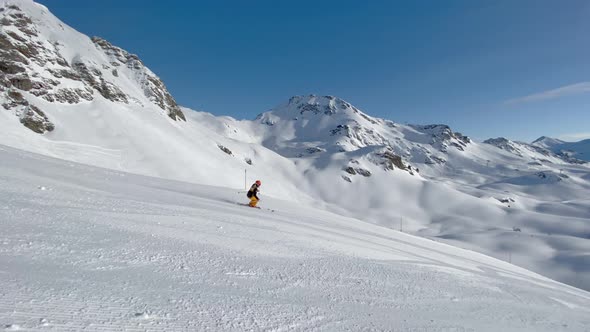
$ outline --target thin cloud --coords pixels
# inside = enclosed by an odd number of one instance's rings
[[[575,142],[587,139],[590,139],[590,132],[586,132],[588,133],[575,133],[565,134],[558,136],[558,139],[568,142]]]
[[[574,84],[565,86],[554,89],[541,92],[522,97],[520,97],[508,100],[504,103],[509,105],[540,101],[553,99],[560,98],[566,96],[582,94],[586,93],[590,93],[590,82],[581,82]]]

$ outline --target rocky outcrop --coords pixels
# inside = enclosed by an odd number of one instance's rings
[[[24,110],[21,116],[21,122],[24,126],[37,133],[42,134],[49,131],[53,131],[55,127],[53,123],[51,123],[45,114],[37,107],[33,105],[28,105]]]
[[[513,144],[513,142],[503,137],[499,137],[499,138],[488,139],[488,140],[483,141],[483,143],[488,144],[495,146],[500,149],[510,152],[519,156],[523,156],[520,150]]]
[[[359,174],[365,177],[370,177],[372,174],[369,170],[361,168],[357,168],[356,171]]]
[[[408,170],[407,166],[403,163],[401,156],[399,156],[390,151],[384,151],[386,152],[376,154],[376,155],[383,159],[382,160],[380,164],[383,165],[386,170],[394,170],[394,168],[397,168],[403,170]]]
[[[446,160],[437,156],[433,155],[428,155],[430,156],[426,156],[424,160],[424,163],[428,165],[436,165],[434,164],[442,165],[446,163]]]
[[[49,40],[42,32],[45,23],[34,20],[16,5],[7,5],[0,8],[0,93],[4,92],[5,99],[2,103],[4,109],[21,118],[21,122],[28,128],[39,133],[45,132],[54,128],[44,113],[32,105],[34,98],[39,97],[50,103],[75,104],[93,101],[99,95],[109,101],[126,104],[133,102],[144,104],[124,91],[118,83],[122,68],[126,69],[125,75],[138,83],[145,96],[173,120],[186,120],[185,116],[160,79],[145,66],[138,57],[112,45],[103,39],[92,38],[98,52],[104,52],[111,61],[105,63],[101,56],[91,58],[77,57],[68,61],[62,54],[63,48],[72,46],[62,45],[63,41]],[[5,94],[8,90],[14,97],[14,91],[20,91],[19,101]],[[26,112],[23,108],[29,107]]]
[[[96,90],[106,99],[116,102],[128,103],[128,96],[118,87],[112,83],[105,80],[101,71],[94,67],[91,67],[82,62],[75,62],[72,66],[76,71],[79,76],[79,78],[91,87]],[[75,78],[75,75],[71,76]]]
[[[48,118],[39,108],[26,101],[21,93],[15,90],[8,90],[5,94],[5,102],[1,105],[7,110],[14,110],[15,114],[20,118],[20,121],[24,126],[37,133],[42,134],[49,131],[53,131],[55,127],[53,123]]]
[[[217,145],[220,150],[227,154],[231,156],[232,155],[233,155],[232,151],[226,147],[220,144]]]
[[[346,167],[343,170],[348,173],[352,175],[356,175],[357,174],[354,168],[350,166]]]
[[[55,128],[43,111],[33,104],[29,98],[19,91],[26,92],[33,96],[40,97],[50,102],[75,104],[84,100],[89,101],[93,99],[93,92],[90,87],[78,88],[60,87],[60,79],[64,78],[80,81],[80,75],[72,71],[67,62],[58,51],[57,43],[53,44],[40,38],[39,32],[32,19],[23,12],[15,5],[10,5],[1,12],[0,24],[4,27],[0,34],[0,81],[1,91],[5,91],[3,107],[19,117],[22,124],[36,133],[44,133]],[[34,64],[44,69],[35,69]]]
[[[167,113],[168,116],[174,120],[181,120],[186,121],[186,118],[178,105],[161,80],[147,68],[144,65],[137,55],[133,54],[113,45],[107,41],[99,37],[93,37],[92,40],[96,46],[104,52],[111,60],[110,64],[115,67],[123,66],[132,72],[134,76],[141,86],[146,97],[147,97],[158,106]],[[114,69],[113,75],[118,77],[118,71]]]
[[[435,124],[431,125],[412,125],[410,126],[420,132],[430,135],[432,137],[430,144],[441,152],[446,153],[449,147],[453,147],[459,151],[463,151],[471,141],[470,137],[465,136],[458,132],[453,132],[449,126],[441,124]]]

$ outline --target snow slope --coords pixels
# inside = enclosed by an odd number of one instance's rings
[[[110,330],[142,331],[227,330],[305,331],[326,330],[453,331],[585,331],[590,329],[590,293],[551,280],[513,265],[483,255],[326,212],[275,199],[266,199],[262,211],[236,205],[245,198],[232,189],[198,185],[136,175],[69,162],[0,146],[0,200],[6,203],[0,209],[0,323],[7,330],[105,331]]]
[[[0,35],[10,51],[0,66],[0,105],[0,144],[63,159],[120,171],[206,185],[242,188],[257,179],[263,179],[263,201],[269,197],[290,201],[305,207],[315,207],[380,225],[470,248],[519,265],[575,286],[590,289],[590,230],[590,167],[582,164],[571,164],[557,154],[505,140],[521,152],[507,151],[498,145],[477,143],[444,125],[404,125],[370,116],[348,102],[333,96],[296,96],[251,121],[241,121],[176,107],[162,82],[135,56],[98,38],[91,39],[68,27],[44,7],[29,1],[0,0],[3,10],[0,15],[7,20]],[[6,4],[17,4],[19,9],[11,8]]]
[[[590,168],[541,148],[504,139],[490,140],[483,144],[475,142],[443,125],[409,126],[369,116],[347,102],[335,97],[310,95],[294,97],[257,118],[261,144],[294,162],[310,183],[306,191],[330,204],[328,209],[396,229],[403,227],[406,231],[476,250],[512,262],[585,289],[590,289],[590,199]],[[400,158],[391,168],[386,153]]]

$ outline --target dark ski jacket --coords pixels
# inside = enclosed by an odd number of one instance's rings
[[[251,187],[247,194],[247,197],[250,198],[254,196],[257,200],[258,199],[260,198],[257,196],[259,189],[258,191],[258,186],[255,182]]]

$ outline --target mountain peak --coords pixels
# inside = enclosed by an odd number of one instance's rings
[[[308,95],[300,95],[291,97],[287,103],[279,106],[272,111],[275,113],[287,113],[292,116],[294,112],[300,115],[308,116],[325,115],[330,116],[338,113],[359,114],[364,114],[357,108],[348,102],[340,98],[331,95],[319,96],[312,94]]]
[[[590,140],[584,140],[577,142],[567,142],[557,139],[543,136],[534,141],[531,145],[549,150],[556,154],[566,161],[572,163],[582,163],[590,161]]]
[[[542,136],[537,139],[530,144],[540,146],[547,148],[549,148],[553,146],[565,143],[564,141],[557,139],[545,136]]]

